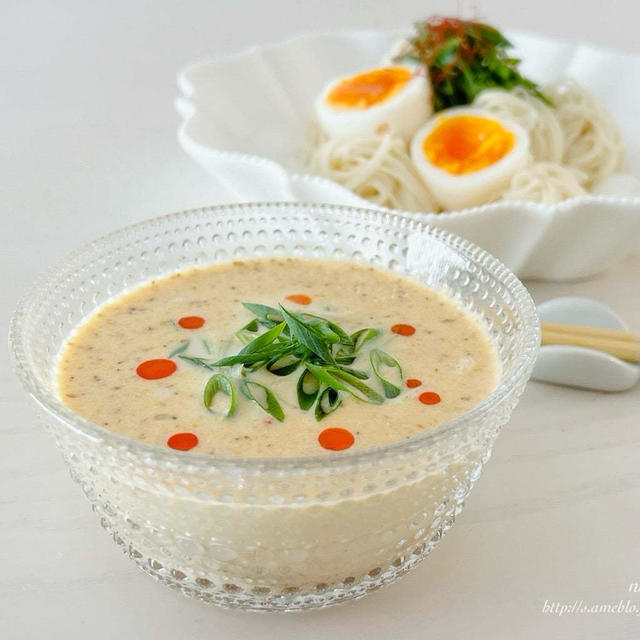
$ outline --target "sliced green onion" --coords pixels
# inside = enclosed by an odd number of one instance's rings
[[[322,366],[307,362],[306,367],[322,385],[330,387],[338,390],[349,391],[348,387],[328,371],[328,369]]]
[[[202,338],[201,340],[203,345],[206,350],[208,354],[211,354],[212,352],[210,344],[205,338]]]
[[[327,363],[333,363],[333,357],[327,343],[314,331],[307,326],[299,317],[289,312],[281,306],[280,308],[285,321],[289,329],[291,336],[297,339],[300,343]]]
[[[242,303],[244,307],[255,315],[258,319],[260,323],[267,327],[271,327],[282,322],[283,321],[283,317],[279,310],[265,305],[253,303]]]
[[[313,404],[318,396],[320,385],[316,376],[312,372],[307,369],[305,369],[300,376],[297,383],[297,392],[298,404],[302,410],[308,410]]]
[[[291,343],[277,343],[269,345],[260,351],[245,353],[239,353],[234,356],[229,356],[221,359],[215,362],[213,366],[220,367],[231,366],[237,364],[253,365],[262,362],[266,363],[270,361],[284,356],[297,350],[299,346]]]
[[[240,391],[248,398],[260,406],[263,410],[271,415],[279,421],[283,421],[285,416],[284,412],[275,395],[268,387],[255,381],[243,379],[239,384]],[[257,395],[252,391],[252,387],[257,388],[259,394],[264,395]]]
[[[240,329],[235,334],[239,341],[246,345],[252,341],[256,337],[255,335],[259,330],[260,325],[257,319],[254,318]]]
[[[169,353],[168,358],[171,358],[182,353],[188,349],[190,342],[189,340],[186,340],[182,342],[176,348]]]
[[[381,382],[383,389],[386,398],[393,398],[398,396],[401,391],[400,387],[390,381],[381,374],[380,369],[384,366],[392,368],[396,370],[399,376],[399,380],[402,381],[402,370],[397,360],[386,352],[380,349],[372,349],[369,354],[374,376]]]
[[[340,344],[348,346],[354,345],[353,339],[338,325],[330,321],[327,321],[329,328],[340,337]]]
[[[209,369],[214,370],[218,368],[217,364],[209,362],[205,359],[198,357],[188,356],[180,354],[178,357],[183,360],[187,361],[195,365],[203,367]]]
[[[341,365],[349,365],[353,363],[356,359],[356,355],[350,347],[346,349],[339,349],[335,356],[335,360],[336,364]]]
[[[203,402],[206,409],[211,411],[211,406],[214,398],[217,393],[221,392],[229,397],[229,403],[225,415],[228,416],[232,415],[236,409],[236,393],[235,388],[231,380],[223,374],[218,373],[211,376],[206,385],[203,392]]]
[[[336,367],[322,367],[308,362],[306,366],[318,379],[323,384],[336,390],[346,391],[359,400],[376,404],[381,404],[384,400],[383,396],[364,383],[357,377]],[[354,393],[354,388],[359,393]]]
[[[315,409],[315,414],[316,420],[320,421],[328,415],[336,410],[340,405],[342,401],[341,393],[330,387],[326,387],[320,394]]]
[[[313,314],[305,313],[300,315],[301,319],[321,336],[326,338],[329,343],[336,344],[352,346],[353,342],[350,336],[338,325],[325,318]]]
[[[301,358],[297,355],[293,354],[289,354],[282,357],[277,358],[270,361],[266,364],[266,369],[276,376],[286,376],[294,372],[300,366]]]
[[[214,362],[210,359],[183,355],[189,345],[185,342],[172,353],[196,365],[212,370],[216,373],[207,383],[204,393],[204,404],[209,410],[217,392],[225,393],[230,396],[229,416],[235,410],[236,400],[234,382],[219,372],[220,368],[239,366],[235,371],[241,377],[236,383],[241,393],[279,421],[284,420],[285,414],[275,394],[266,385],[247,378],[248,374],[263,368],[273,375],[287,376],[302,367],[296,386],[298,402],[301,409],[308,410],[315,406],[316,419],[320,420],[337,409],[347,393],[359,400],[377,404],[400,393],[400,388],[382,375],[383,365],[396,368],[402,380],[402,373],[398,364],[388,353],[374,349],[369,357],[375,378],[381,382],[385,396],[364,382],[372,375],[369,369],[363,370],[351,366],[365,345],[380,335],[379,329],[367,327],[349,335],[338,325],[325,318],[312,314],[291,312],[280,305],[279,309],[255,303],[242,303],[255,316],[234,335],[244,344],[237,354],[224,357]],[[208,344],[203,340],[204,347],[211,352]],[[261,333],[261,326],[267,329]]]
[[[322,321],[322,320],[311,317],[307,320],[306,316],[303,321],[306,326],[315,333],[323,340],[330,344],[336,344],[340,343],[340,337],[336,332],[332,330],[328,323]]]
[[[356,352],[360,350],[366,342],[370,341],[374,339],[380,334],[380,330],[373,328],[363,328],[351,334],[351,339],[354,345],[354,351]]]
[[[286,322],[281,322],[257,337],[241,349],[238,355],[243,355],[261,351],[265,349],[276,340],[286,326]]]
[[[370,377],[368,373],[364,371],[345,366],[339,366],[338,368],[343,371],[352,375],[362,380],[366,380]]]
[[[353,363],[357,354],[364,345],[366,343],[376,338],[380,333],[379,329],[371,328],[363,328],[350,335],[351,345],[340,349],[336,355],[336,363],[343,365],[348,365]]]
[[[358,391],[361,395],[354,393],[352,389],[348,388],[349,393],[354,397],[369,403],[380,404],[384,402],[384,397],[363,382],[355,376],[340,369],[331,367],[328,371],[334,376],[345,382],[350,387],[352,387]]]

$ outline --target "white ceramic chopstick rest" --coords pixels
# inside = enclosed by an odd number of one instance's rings
[[[590,348],[564,345],[546,345],[541,347],[532,378],[544,382],[602,391],[623,391],[634,386],[640,378],[640,367],[623,361],[611,355]],[[540,304],[537,309],[541,323],[548,322],[583,325],[604,328],[629,330],[629,328],[619,316],[607,306],[592,299],[580,297],[559,297]]]

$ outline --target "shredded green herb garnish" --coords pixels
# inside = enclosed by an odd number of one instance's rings
[[[374,375],[382,384],[384,392],[386,398],[393,398],[398,396],[401,391],[400,387],[392,382],[382,375],[381,370],[383,366],[394,369],[399,380],[402,381],[402,371],[398,361],[381,349],[372,349],[369,355]]]
[[[412,62],[421,64],[428,72],[433,90],[433,107],[436,112],[453,106],[470,104],[481,91],[491,88],[511,89],[519,85],[547,104],[552,104],[534,82],[521,75],[518,69],[520,60],[509,55],[507,50],[514,46],[502,33],[493,27],[479,22],[433,16],[422,22],[415,23],[415,33],[408,41],[407,49],[396,58],[396,62]]]
[[[279,376],[286,376],[294,372],[300,365],[303,359],[294,353],[275,358],[266,364],[266,369],[270,371],[273,374]]]
[[[291,337],[316,356],[324,363],[329,364],[334,363],[334,359],[329,345],[331,344],[327,338],[326,334],[322,335],[319,329],[304,321],[301,317],[287,311],[281,306],[282,312]]]
[[[314,314],[293,312],[282,307],[276,308],[259,304],[242,303],[255,317],[234,334],[242,346],[236,354],[217,359],[187,355],[188,342],[182,344],[172,353],[186,361],[214,372],[204,388],[203,405],[210,410],[216,394],[223,393],[230,398],[225,415],[230,416],[237,410],[236,386],[243,395],[279,421],[284,420],[284,411],[274,392],[266,385],[251,378],[251,374],[262,368],[275,376],[285,377],[299,370],[296,386],[298,404],[303,411],[314,409],[316,419],[320,420],[336,410],[349,397],[368,403],[379,404],[400,394],[400,387],[383,375],[380,369],[384,366],[395,369],[395,379],[402,380],[402,371],[397,361],[387,353],[376,348],[369,352],[368,371],[358,367],[359,362],[367,360],[362,350],[381,335],[381,330],[365,327],[350,334],[334,322]],[[368,382],[370,378],[381,386],[382,394]],[[231,370],[230,375],[225,375],[224,370]],[[362,359],[352,366],[360,355]]]
[[[238,331],[234,334],[243,344],[247,344],[252,341],[259,330],[260,325],[257,319],[254,318]]]
[[[309,369],[305,369],[300,376],[297,383],[297,395],[299,407],[304,410],[310,409],[313,405],[318,395],[320,387],[319,381],[313,373]]]
[[[217,373],[211,376],[204,389],[203,394],[203,402],[205,407],[210,411],[215,395],[220,392],[229,397],[229,403],[225,415],[230,416],[235,412],[236,406],[236,395],[235,388],[231,380],[225,374]]]
[[[319,421],[337,409],[342,404],[342,397],[339,391],[337,391],[331,387],[325,387],[319,396],[315,409],[315,418]]]
[[[210,369],[216,369],[216,367],[211,363],[204,358],[191,356],[180,354],[178,357],[193,364]]]
[[[284,420],[284,412],[275,395],[267,386],[252,380],[245,379],[240,381],[239,387],[241,392],[249,399],[253,401],[257,404],[265,411],[280,421]]]
[[[182,353],[187,350],[190,344],[190,340],[186,340],[182,342],[179,345],[169,353],[167,357],[171,358]]]

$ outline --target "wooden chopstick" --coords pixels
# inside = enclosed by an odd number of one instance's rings
[[[624,340],[639,341],[640,337],[631,332],[617,329],[613,329],[594,327],[580,325],[553,323],[547,322],[541,324],[544,330],[562,333],[570,333],[576,335],[584,335],[597,336],[619,340]]]
[[[608,353],[626,361],[640,363],[640,338],[631,332],[619,330],[573,325],[553,323],[542,323],[542,345],[567,345],[584,347],[598,350]]]

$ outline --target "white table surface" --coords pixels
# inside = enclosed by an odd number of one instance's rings
[[[182,598],[149,579],[124,557],[102,531],[77,486],[72,483],[51,438],[34,425],[34,411],[10,371],[5,352],[0,363],[0,399],[3,418],[0,437],[0,638],[19,638],[252,638],[403,638],[640,638],[640,616],[619,613],[558,616],[542,612],[544,602],[614,604],[629,598],[640,611],[640,593],[628,593],[630,584],[640,580],[640,387],[623,394],[599,394],[531,383],[456,525],[425,563],[396,584],[350,605],[306,614],[269,616],[224,611]],[[455,12],[454,1],[354,2],[326,0],[322,2],[219,0],[173,3],[114,0],[110,2],[3,2],[1,12],[0,171],[2,226],[0,332],[6,333],[9,313],[34,276],[67,250],[120,226],[159,214],[223,201],[227,198],[179,149],[175,139],[176,117],[172,109],[175,71],[188,61],[276,39],[302,29],[354,26],[398,26],[428,11]],[[479,14],[501,25],[638,52],[638,8],[636,0],[610,2],[605,14],[599,0],[586,2],[487,0],[475,4]],[[640,256],[637,252],[594,280],[571,284],[528,283],[537,302],[559,295],[588,295],[609,303],[640,332]]]

